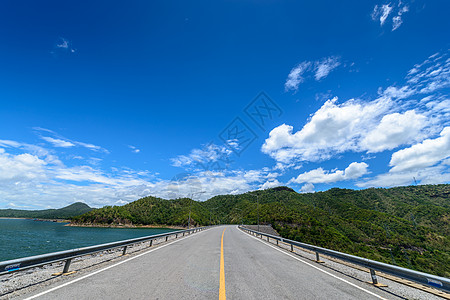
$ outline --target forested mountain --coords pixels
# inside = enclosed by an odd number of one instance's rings
[[[77,202],[68,206],[58,209],[36,210],[28,210],[6,209],[0,209],[0,217],[19,218],[27,218],[50,219],[66,219],[83,214],[92,210],[86,203]]]
[[[300,194],[287,187],[280,187],[237,195],[224,195],[214,197],[204,202],[199,202],[188,199],[165,200],[153,197],[147,197],[123,206],[106,207],[94,210],[73,219],[73,223],[94,224],[145,224],[187,226],[190,206],[192,226],[225,223],[235,223],[256,224],[258,216],[261,224],[271,224],[284,237],[368,258],[443,276],[450,277],[450,184],[401,187],[385,189],[350,190],[334,188],[324,192]]]
[[[72,218],[72,224],[84,224],[119,225],[165,225],[188,226],[189,210],[191,207],[191,225],[193,226],[209,224],[209,212],[202,202],[195,201],[188,198],[184,198],[172,200],[166,200],[154,197],[146,197],[122,206],[106,206],[102,208],[93,210],[83,215]]]

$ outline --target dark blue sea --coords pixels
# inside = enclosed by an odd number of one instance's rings
[[[23,219],[0,219],[0,261],[2,261],[58,251],[94,245],[133,238],[158,234],[173,231],[172,229],[158,228],[106,228],[76,227],[64,226],[66,223],[58,223],[43,221],[38,221]]]

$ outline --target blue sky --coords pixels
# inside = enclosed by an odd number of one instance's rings
[[[450,146],[450,21],[447,16],[449,1],[245,1],[126,1],[81,1],[66,3],[57,1],[1,1],[0,13],[0,208],[36,208],[61,207],[80,200],[94,206],[121,205],[147,195],[169,198],[188,196],[202,200],[218,194],[238,193],[285,184],[300,192],[322,191],[334,187],[353,189],[450,182]]]

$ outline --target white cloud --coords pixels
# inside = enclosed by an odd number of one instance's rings
[[[68,40],[67,40],[63,38],[61,38],[61,39],[56,45],[56,47],[61,48],[67,49],[69,48],[69,44]]]
[[[316,62],[315,79],[319,80],[328,76],[329,73],[340,65],[340,58],[335,56],[330,56],[332,57],[325,58],[320,61]]]
[[[169,199],[185,197],[194,192],[200,191],[204,192],[195,196],[200,200],[205,200],[217,195],[230,194],[238,194],[257,189],[264,185],[263,182],[266,183],[265,187],[279,183],[273,176],[278,176],[266,170],[260,170],[238,171],[234,170],[232,171],[202,171],[191,174],[186,174],[173,181],[164,182],[166,188],[157,193],[164,198]]]
[[[367,164],[363,162],[362,163],[352,162],[344,171],[344,180],[349,180],[358,178],[368,173],[368,169],[367,171],[368,166]]]
[[[75,141],[71,141],[75,144],[89,149],[95,151],[109,153],[109,151],[99,146],[92,144],[80,142]]]
[[[450,127],[447,127],[442,130],[439,137],[435,139],[427,139],[422,142],[405,149],[400,150],[392,154],[391,160],[389,164],[392,168],[389,172],[396,172],[408,170],[415,170],[432,166],[449,157],[450,157]]]
[[[408,73],[407,77],[406,77],[408,84],[413,85],[417,93],[428,94],[435,92],[436,90],[450,87],[450,59],[447,51],[445,54],[437,53],[432,55],[426,60],[423,63],[415,65]]]
[[[62,37],[56,42],[55,47],[55,51],[50,52],[53,54],[54,54],[59,51],[65,52],[74,53],[77,51],[75,50],[77,49],[73,48],[72,43],[67,39]]]
[[[422,99],[419,104],[423,106],[424,113],[428,117],[430,121],[434,123],[438,127],[448,125],[450,124],[450,99],[446,96],[438,95],[438,96],[434,95],[432,96],[428,96]]]
[[[392,11],[393,7],[389,4],[385,4],[380,6],[376,5],[375,6],[372,13],[372,18],[375,22],[375,20],[379,20],[381,26],[384,24],[389,15]]]
[[[450,182],[450,174],[447,166],[437,166],[416,170],[407,170],[399,172],[390,172],[378,175],[373,178],[369,179],[365,179],[361,181],[356,184],[357,186],[362,188],[371,187],[389,187],[411,185],[416,183],[423,184],[433,184],[446,183]]]
[[[269,180],[264,183],[259,189],[261,190],[277,187],[283,185],[276,179],[272,180]]]
[[[226,168],[231,161],[230,157],[233,152],[228,148],[222,145],[220,146],[219,146],[212,143],[205,145],[200,149],[194,149],[187,155],[181,155],[171,159],[172,166],[179,167],[183,167],[194,168],[204,170],[216,170]]]
[[[134,153],[139,153],[140,151],[141,150],[132,145],[128,145],[128,146],[132,151]]]
[[[301,193],[313,193],[315,188],[315,186],[311,183],[307,183],[303,185],[300,190]]]
[[[392,31],[393,31],[399,28],[403,22],[401,16],[395,16],[392,21],[393,21],[393,27]]]
[[[47,163],[43,160],[34,155],[28,154],[28,153],[16,155],[11,155],[7,153],[6,154],[3,148],[0,152],[0,180],[15,180],[13,181],[22,180],[32,180],[45,177],[44,171],[44,167]]]
[[[46,141],[52,144],[56,147],[62,147],[64,148],[73,147],[76,145],[72,143],[71,142],[60,139],[55,139],[50,137],[42,136],[41,138]]]
[[[448,166],[450,165],[450,127],[445,127],[441,132],[439,137],[432,139],[427,139],[410,147],[398,151],[392,154],[390,162],[391,169],[386,173],[377,175],[376,177],[356,183],[360,187],[368,187],[377,186],[387,187],[413,184],[417,182],[421,184],[429,184],[448,183],[450,180],[450,174]]]
[[[391,14],[392,16],[392,31],[394,31],[401,26],[403,22],[402,15],[409,11],[409,6],[404,4],[400,1],[394,1],[394,4],[390,3],[381,5],[375,5],[373,10],[371,16],[374,21],[380,22],[380,26],[383,26],[388,19]]]
[[[21,142],[14,141],[8,140],[0,140],[0,146],[8,148],[14,148],[22,150],[32,155],[34,155],[43,159],[46,163],[51,164],[59,165],[62,163],[61,162],[57,157],[52,154],[46,149],[39,146],[34,145]]]
[[[295,160],[306,161],[317,161],[329,158],[334,154],[351,150],[356,152],[361,150],[361,141],[363,134],[367,132],[377,124],[379,120],[391,107],[393,103],[389,98],[383,97],[371,102],[363,102],[354,100],[350,100],[342,104],[337,104],[337,98],[326,101],[322,107],[312,115],[311,119],[307,123],[301,130],[293,133],[293,127],[285,124],[278,126],[272,130],[262,147],[262,152],[268,154],[279,162],[287,164]]]
[[[325,171],[321,167],[301,174],[296,177],[291,179],[289,183],[331,183],[340,181],[356,179],[368,173],[368,165],[363,162],[361,163],[353,162],[344,170]]]
[[[53,169],[55,178],[60,179],[71,181],[81,182],[86,181],[97,183],[105,184],[114,185],[118,184],[118,181],[103,175],[101,171],[96,170],[89,166],[76,166],[78,167],[66,168],[58,168],[54,170]]]
[[[386,115],[381,119],[380,123],[361,140],[361,146],[369,152],[379,152],[387,149],[390,150],[404,144],[410,144],[418,140],[422,140],[422,130],[426,125],[426,117],[417,113],[413,110],[409,110],[404,113],[395,113]]]
[[[393,86],[390,86],[383,90],[379,93],[383,96],[391,98],[399,99],[399,100],[407,98],[416,93],[416,91],[412,89],[408,86],[397,87]]]
[[[302,76],[305,72],[309,70],[311,63],[306,61],[299,64],[291,70],[286,81],[285,85],[285,89],[286,91],[290,90],[294,90],[297,91],[299,86],[304,80]]]
[[[398,12],[397,16],[393,17],[392,22],[393,20],[393,24],[392,31],[394,31],[399,28],[402,24],[403,23],[402,16],[405,13],[409,11],[409,7],[406,5],[401,7],[400,8]],[[401,2],[400,1],[399,6],[401,6]]]
[[[330,72],[337,68],[340,64],[341,66],[340,57],[334,56],[329,56],[331,57],[326,57],[320,60],[314,61],[305,61],[300,63],[291,70],[285,83],[285,90],[287,91],[291,90],[296,92],[298,89],[300,84],[304,82],[306,76],[310,74],[313,75],[316,81],[320,80],[328,76]]]
[[[70,147],[79,146],[84,147],[93,151],[106,153],[110,153],[109,152],[108,150],[101,147],[93,144],[76,141],[63,137],[57,133],[51,130],[39,127],[33,127],[33,129],[40,138],[52,144],[56,147],[62,147],[66,148]],[[41,133],[44,132],[52,135],[55,137],[43,136]]]
[[[5,147],[20,147],[21,145],[21,143],[15,141],[7,140],[0,140],[0,146]]]

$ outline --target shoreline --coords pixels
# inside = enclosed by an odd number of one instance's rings
[[[136,228],[134,229],[146,228],[171,229],[175,229],[182,230],[187,228],[181,226],[165,225],[164,224],[158,225],[143,225],[123,224],[79,224],[69,223],[63,226],[76,227],[82,227],[103,228],[127,228],[131,229]]]
[[[47,219],[35,218],[17,217],[0,217],[0,219],[5,219],[22,220],[27,220],[38,221],[47,222],[64,223],[70,223],[70,220],[62,219]]]
[[[79,224],[73,223],[69,220],[63,219],[43,219],[37,218],[15,217],[0,217],[0,221],[2,219],[28,220],[44,222],[67,223],[63,226],[76,227],[81,227],[104,228],[128,228],[143,229],[147,228],[168,229],[176,229],[180,230],[187,229],[186,227],[170,225],[163,225],[165,224],[157,225],[145,225],[123,224]]]

